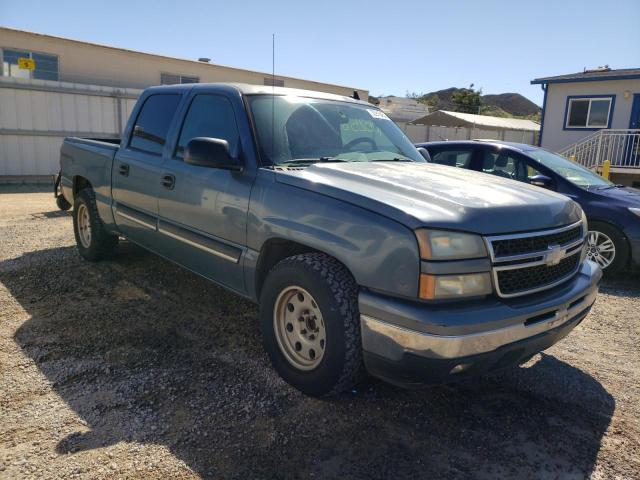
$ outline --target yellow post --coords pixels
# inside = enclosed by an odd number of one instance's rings
[[[610,160],[605,160],[603,163],[602,174],[601,176],[606,179],[609,180],[610,176],[610,168],[611,164]]]
[[[574,155],[570,155],[569,158],[570,160],[575,162],[576,160],[576,156]]]

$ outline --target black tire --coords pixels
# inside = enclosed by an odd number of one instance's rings
[[[285,381],[304,393],[313,396],[325,396],[334,395],[353,388],[364,376],[365,371],[362,356],[362,346],[358,305],[358,286],[346,268],[336,260],[326,255],[317,253],[292,256],[281,261],[269,272],[260,296],[260,320],[264,346],[275,369]],[[326,331],[326,344],[321,363],[311,370],[300,370],[289,362],[278,345],[274,328],[274,307],[280,292],[294,285],[303,288],[313,296],[322,314]]]
[[[59,194],[56,198],[56,203],[59,209],[65,211],[69,210],[71,207],[71,205],[65,198],[62,194]]]
[[[603,273],[608,276],[614,275],[620,272],[628,266],[630,251],[629,245],[625,237],[619,229],[605,222],[593,221],[589,221],[588,224],[589,231],[594,231],[602,233],[611,239],[615,247],[615,255],[611,264],[603,269]]]
[[[95,194],[91,188],[85,188],[78,193],[74,200],[73,219],[74,233],[78,249],[82,257],[93,262],[101,260],[110,257],[114,254],[118,244],[118,236],[112,234],[107,231],[99,216],[95,199]],[[83,245],[80,236],[78,224],[78,212],[83,206],[87,209],[89,217],[89,224],[91,232],[91,238],[88,246]]]

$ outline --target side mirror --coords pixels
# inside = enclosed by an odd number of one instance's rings
[[[431,162],[432,161],[429,153],[427,149],[423,147],[417,147],[417,149],[419,152],[427,162]]]
[[[236,171],[242,171],[242,165],[235,159],[230,156],[228,142],[224,139],[204,137],[196,137],[189,141],[186,147],[184,155],[184,161],[189,164],[205,167]]]
[[[531,185],[533,185],[544,188],[551,189],[552,187],[553,182],[551,178],[545,175],[539,174],[529,178],[529,181]]]

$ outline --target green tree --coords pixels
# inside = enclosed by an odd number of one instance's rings
[[[474,89],[474,84],[472,84],[467,88],[463,88],[458,90],[451,95],[451,100],[454,105],[454,110],[458,112],[465,113],[479,114],[482,106],[482,101],[481,97],[482,93],[481,89],[477,90]]]

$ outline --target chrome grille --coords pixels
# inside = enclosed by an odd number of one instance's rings
[[[572,277],[578,271],[582,257],[582,250],[586,233],[581,222],[552,230],[510,235],[491,236],[486,238],[491,257],[494,285],[499,296],[510,297],[524,295],[550,288]]]
[[[498,240],[493,241],[492,244],[496,257],[502,257],[546,250],[549,245],[563,245],[571,243],[582,238],[582,227],[579,225],[571,229],[555,233],[537,236]]]

